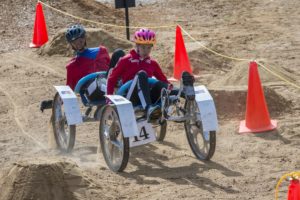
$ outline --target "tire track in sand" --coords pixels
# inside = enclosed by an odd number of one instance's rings
[[[36,60],[31,59],[33,58],[29,58],[26,56],[30,56],[30,52],[29,55],[26,51],[25,55],[20,54],[22,53],[12,54],[13,53],[2,54],[1,56],[8,60],[12,63],[21,63],[25,64],[25,67],[31,69],[37,68],[38,69],[43,69],[58,77],[63,78],[65,78],[64,73],[66,72],[56,67],[52,68],[53,66],[51,67],[46,64],[41,63]],[[9,101],[13,110],[13,116],[16,123],[23,135],[30,139],[40,147],[41,149],[46,150],[45,145],[36,139],[36,138],[31,135],[24,129],[23,125],[18,116],[18,107],[17,105],[10,94],[5,90],[4,84],[0,82],[0,90],[6,97]]]
[[[9,99],[9,103],[10,103],[13,109],[14,113],[14,119],[17,125],[21,131],[23,135],[27,136],[29,138],[38,145],[41,149],[46,150],[45,145],[44,145],[32,136],[27,132],[24,130],[23,126],[18,117],[18,111],[17,106],[13,100],[12,96],[6,91],[5,90],[2,83],[0,83],[0,91]]]
[[[10,60],[11,64],[12,63],[15,61],[15,63],[24,63],[25,60],[25,62],[27,67],[30,66],[29,68],[38,68],[38,69],[42,68],[55,75],[61,78],[65,78],[65,71],[56,67],[54,68],[52,68],[46,65],[39,62],[36,61],[38,60],[34,60],[31,58],[26,57],[26,56],[30,56],[30,54],[25,56],[20,53],[16,54],[12,54],[8,53],[6,54],[2,54],[2,58],[3,56],[6,60]]]
[[[22,55],[18,55],[21,59],[19,60],[25,60],[29,63],[32,63],[31,67],[38,68],[40,67],[46,70],[47,70],[53,74],[54,74],[59,77],[65,78],[65,71],[58,68],[52,68],[44,64],[38,63],[35,61],[29,58]]]

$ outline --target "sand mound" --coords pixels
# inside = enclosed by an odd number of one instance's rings
[[[100,45],[100,44],[106,46],[111,53],[114,49],[119,48],[128,49],[132,47],[132,43],[129,42],[125,40],[117,38],[113,36],[107,32],[100,29],[92,28],[88,28],[87,30],[86,28],[87,34],[87,46],[90,47],[96,47]],[[39,50],[39,54],[44,55],[58,55],[69,56],[73,55],[73,50],[71,49],[66,41],[65,36],[66,29],[62,29],[44,46]]]
[[[193,42],[186,42],[185,44],[186,48],[193,72],[195,75],[213,73],[217,73],[215,74],[227,72],[232,68],[231,64],[231,60],[225,59],[210,52],[199,46],[197,43]],[[171,75],[173,74],[174,64],[174,55],[175,49],[173,48],[168,52],[164,53],[164,54],[160,60],[160,62],[163,66],[167,66],[165,71],[167,75]],[[218,49],[218,52],[224,54],[223,50]],[[209,45],[205,42],[202,43],[206,46]]]
[[[0,12],[0,25],[1,40],[0,42],[1,48],[0,52],[5,52],[11,50],[25,49],[28,48],[28,44],[32,37],[32,31],[34,22],[35,8],[37,1],[29,0],[25,1],[21,0],[1,0],[0,8],[4,12]],[[100,22],[120,25],[124,23],[123,17],[124,15],[121,10],[114,9],[95,1],[85,0],[65,0],[63,1],[43,1],[46,3],[56,8],[71,14],[87,19]],[[78,23],[79,21],[70,17],[60,14],[52,10],[45,6],[43,8],[49,36],[53,36],[59,30],[66,27],[71,24]],[[81,22],[87,27],[100,27],[93,24]]]
[[[231,64],[231,60],[225,59],[210,52],[202,48],[199,48],[189,52],[189,56],[191,64],[195,73],[214,73],[222,71],[227,71],[233,66],[229,65]],[[224,54],[224,52],[220,50],[218,50],[218,52]]]
[[[93,14],[100,16],[106,20],[113,22],[115,22],[116,18],[121,18],[123,17],[123,13],[116,9],[112,8],[109,7],[98,1],[82,0],[71,0],[71,2],[76,4],[79,6],[80,10],[93,11]]]
[[[247,87],[239,89],[234,88],[216,89],[211,89],[210,91],[214,99],[216,106],[218,116],[222,119],[231,120],[229,119],[235,118],[242,119],[245,114],[246,109]],[[291,112],[292,106],[292,102],[286,99],[282,96],[272,89],[264,86],[264,91],[265,97],[269,112],[271,117],[275,117],[285,112],[286,113]]]
[[[85,176],[77,165],[73,163],[62,161],[46,161],[36,160],[34,161],[27,161],[16,163],[14,165],[7,174],[2,177],[0,183],[0,188],[1,200],[24,199],[57,200],[80,199],[91,199],[92,190],[97,190],[97,193],[102,192],[100,187],[95,185],[92,180]],[[102,198],[105,197],[107,200],[107,196],[101,194]]]
[[[225,74],[211,83],[210,86],[226,86],[247,85],[248,83],[249,66],[249,62],[245,61],[239,61],[234,63],[235,65]],[[262,68],[262,67],[258,65],[259,75],[260,75],[261,83],[264,84],[270,82],[276,82],[281,81],[281,80]],[[294,77],[292,73],[284,69],[275,68],[271,66],[271,68],[267,63],[267,68],[271,70],[277,74],[289,80],[290,81],[294,82],[297,80],[292,77]]]

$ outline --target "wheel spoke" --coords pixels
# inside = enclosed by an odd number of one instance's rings
[[[59,134],[59,139],[62,146],[66,147],[66,146],[65,137],[64,139],[63,134]]]
[[[117,140],[113,140],[112,142],[111,140],[112,146],[114,146],[116,148],[120,151],[122,151],[123,147],[122,143],[119,143],[121,142]]]
[[[104,129],[104,135],[106,140],[110,139],[109,138],[109,127],[105,126]]]
[[[196,144],[199,149],[198,137],[197,137],[199,134],[198,135],[199,131],[198,130],[194,128],[195,129],[191,128],[192,132],[192,136],[194,140],[195,146]],[[194,127],[196,126],[191,126]]]

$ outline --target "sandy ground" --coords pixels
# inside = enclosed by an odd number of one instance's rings
[[[144,4],[151,4],[155,3],[162,2],[161,0],[136,0],[135,3],[140,6]],[[115,6],[115,1],[111,0],[95,0],[98,2],[113,5],[111,6]]]
[[[298,170],[300,166],[299,152],[300,136],[300,90],[287,84],[264,70],[260,69],[260,74],[272,119],[278,120],[278,128],[274,131],[256,134],[237,134],[239,123],[244,117],[248,69],[248,63],[229,60],[217,56],[198,46],[185,36],[185,41],[194,70],[199,76],[197,84],[206,84],[215,98],[220,125],[217,134],[217,146],[215,154],[210,162],[202,162],[195,159],[188,145],[182,124],[169,125],[166,141],[159,143],[155,142],[145,146],[132,149],[128,166],[123,173],[116,174],[108,170],[101,154],[97,154],[98,142],[98,123],[87,123],[78,127],[74,151],[69,155],[65,155],[54,149],[50,149],[48,143],[50,110],[40,113],[39,105],[42,100],[51,99],[55,92],[52,85],[65,84],[65,64],[70,58],[60,54],[50,56],[42,54],[40,50],[27,49],[31,40],[35,1],[15,1],[5,0],[1,5],[0,24],[1,43],[0,65],[0,199],[43,199],[221,199],[247,199],[268,200],[274,198],[275,186],[279,178],[285,173]],[[295,0],[282,1],[262,0],[241,1],[235,0],[223,1],[193,0],[189,1],[167,0],[162,2],[139,6],[131,9],[131,23],[138,26],[149,25],[153,26],[178,23],[203,44],[221,53],[241,58],[257,59],[288,80],[300,85],[299,59],[300,47],[300,20],[299,1]],[[49,0],[49,4],[77,15],[94,20],[122,25],[124,13],[114,10],[109,6],[86,0],[53,1]],[[173,49],[175,28],[157,30],[159,41],[152,54],[161,64],[165,72],[170,76],[172,72]],[[50,39],[60,29],[75,21],[45,8],[45,12]],[[114,37],[125,38],[123,29],[102,28]],[[281,200],[286,198],[287,182],[280,190]],[[99,35],[99,44],[104,39]],[[96,25],[84,24],[90,28]],[[52,50],[61,47],[53,46]]]

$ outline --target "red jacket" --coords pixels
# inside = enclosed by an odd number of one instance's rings
[[[83,51],[84,52],[79,53],[73,58],[69,62],[66,67],[67,71],[67,78],[66,85],[70,86],[74,91],[74,89],[78,81],[83,77],[91,73],[108,70],[109,66],[110,58],[107,49],[103,46],[99,46],[101,47],[92,48],[88,48]]]
[[[114,93],[114,88],[117,83],[117,81],[121,78],[123,84],[130,80],[132,80],[137,73],[142,70],[146,72],[149,78],[150,77],[154,76],[159,80],[166,83],[170,83],[169,82],[166,77],[163,73],[158,63],[154,60],[149,57],[146,58],[142,60],[135,50],[131,50],[129,54],[121,58],[114,69],[108,78],[107,85],[107,94],[110,95]]]

